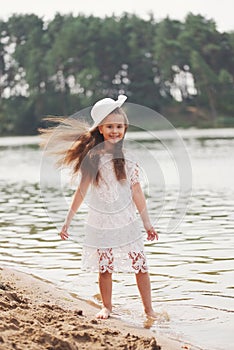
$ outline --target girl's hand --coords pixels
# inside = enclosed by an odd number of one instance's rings
[[[61,228],[60,236],[62,240],[64,240],[68,239],[69,235],[67,231],[67,225],[63,225],[62,230]]]
[[[150,228],[146,230],[147,232],[147,240],[153,241],[154,239],[158,240],[158,235],[154,228],[154,227],[151,226]]]

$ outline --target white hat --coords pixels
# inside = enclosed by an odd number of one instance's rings
[[[91,110],[91,114],[92,118],[94,121],[94,123],[91,128],[92,129],[99,125],[103,119],[118,107],[121,107],[128,97],[124,95],[119,95],[117,100],[116,101],[111,98],[105,98],[100,100],[95,103]]]

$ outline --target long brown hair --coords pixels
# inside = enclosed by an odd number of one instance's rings
[[[98,184],[99,177],[100,175],[98,170],[100,155],[103,150],[103,144],[104,140],[103,135],[99,132],[99,128],[90,129],[90,125],[84,121],[73,118],[55,117],[48,117],[43,119],[49,122],[60,124],[59,125],[46,128],[39,128],[38,130],[41,136],[41,141],[40,145],[45,151],[47,153],[54,155],[57,159],[56,166],[60,168],[64,166],[72,167],[72,176],[75,177],[80,170],[83,175],[88,176],[93,180],[94,184]],[[118,181],[126,179],[125,164],[125,160],[123,152],[123,138],[113,147],[113,158],[112,160],[116,177]],[[122,108],[117,108],[110,114],[122,115],[124,118],[126,132],[128,125],[128,120],[126,114]]]

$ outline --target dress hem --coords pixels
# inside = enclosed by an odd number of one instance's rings
[[[105,271],[101,271],[97,269],[87,268],[89,267],[83,267],[82,270],[83,271],[99,273],[105,273],[105,272],[121,274],[133,274],[131,273],[137,274],[141,272],[141,273],[145,273],[149,272],[148,269],[147,267],[147,269],[133,270],[116,270],[118,269],[109,271],[106,269]]]

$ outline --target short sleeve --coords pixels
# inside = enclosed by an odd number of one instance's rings
[[[132,187],[135,184],[140,182],[139,177],[139,173],[140,171],[138,163],[134,163],[130,174],[130,183]]]

